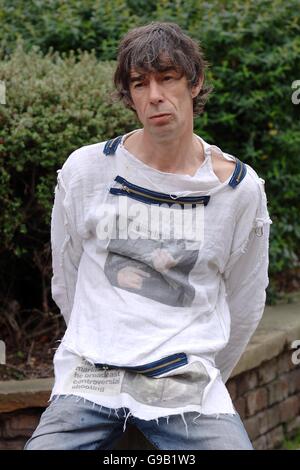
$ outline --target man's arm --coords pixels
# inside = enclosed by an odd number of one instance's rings
[[[226,290],[227,297],[226,297],[230,312],[231,324],[229,342],[222,351],[220,351],[216,357],[216,365],[220,369],[224,384],[228,379],[232,371],[239,360],[251,337],[256,329],[264,311],[266,296],[266,291],[269,281],[268,275],[269,253],[269,236],[271,220],[268,213],[267,206],[267,201],[263,185],[263,180],[260,180],[260,195],[258,207],[249,233],[245,241],[241,245],[231,256],[223,274]],[[247,223],[242,218],[240,223]]]
[[[52,211],[51,226],[52,270],[53,268],[53,275],[51,284],[52,292],[52,297],[59,308],[67,325],[69,320],[73,306],[76,284],[78,267],[82,252],[82,241],[77,232],[75,227],[73,214],[71,209],[66,202],[67,190],[61,174],[61,170],[58,170],[57,184],[55,188],[55,197]]]

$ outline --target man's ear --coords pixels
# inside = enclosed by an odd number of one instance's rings
[[[200,93],[204,80],[204,75],[203,77],[199,77],[198,83],[191,88],[192,99],[193,98],[194,98]]]

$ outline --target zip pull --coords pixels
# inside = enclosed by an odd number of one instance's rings
[[[129,193],[130,193],[130,189],[124,184],[122,184],[122,189]]]

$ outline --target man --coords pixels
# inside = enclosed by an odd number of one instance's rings
[[[114,80],[119,97],[136,113],[143,127],[127,134],[102,143],[84,146],[71,154],[59,172],[52,217],[51,231],[53,262],[52,295],[67,323],[67,330],[55,355],[55,381],[50,403],[33,435],[26,445],[26,449],[112,449],[129,421],[137,426],[157,449],[253,449],[248,436],[228,393],[225,384],[260,320],[265,306],[265,290],[268,284],[268,243],[270,222],[263,182],[249,165],[211,145],[193,133],[193,115],[202,111],[208,92],[204,84],[205,61],[198,45],[174,23],[152,23],[129,32],[121,42]]]

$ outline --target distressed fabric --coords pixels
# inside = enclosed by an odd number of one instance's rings
[[[55,381],[50,400],[56,395],[74,395],[88,399],[94,403],[108,407],[115,410],[122,407],[129,408],[132,415],[145,420],[149,420],[164,416],[166,417],[190,411],[207,414],[220,413],[225,409],[230,413],[235,413],[229,394],[220,376],[219,371],[204,358],[190,357],[187,365],[154,378],[128,372],[123,369],[102,370],[75,354],[69,351],[61,345],[56,352],[54,363],[55,371]]]
[[[234,412],[231,400],[224,384],[230,375],[260,321],[265,306],[265,290],[268,284],[268,248],[270,220],[263,181],[248,164],[246,176],[236,188],[228,186],[229,178],[222,184],[213,171],[211,156],[211,146],[199,137],[205,152],[205,160],[193,176],[161,172],[142,163],[124,147],[125,135],[113,156],[103,155],[104,142],[83,147],[72,153],[59,172],[52,215],[51,232],[53,266],[52,295],[66,321],[67,329],[54,359],[55,371],[55,386],[52,393],[64,394],[66,383],[63,376],[73,373],[82,359],[91,364],[103,363],[126,367],[142,365],[172,354],[182,352],[186,353],[190,364],[197,362],[206,370],[207,381],[203,381],[198,403],[191,402],[174,408],[160,405],[154,398],[150,404],[143,403],[142,394],[122,390],[115,396],[94,394],[93,401],[106,406],[129,406],[142,420],[193,410],[208,414]],[[209,203],[203,208],[202,235],[199,240],[188,239],[147,238],[124,240],[110,235],[106,240],[99,237],[99,222],[104,218],[115,227],[124,215],[119,202],[123,196],[117,197],[109,193],[117,174],[141,187],[178,196],[210,196]],[[218,149],[228,161],[234,158]],[[83,390],[75,392],[81,396],[88,396]],[[140,224],[144,228],[147,212]],[[168,229],[166,223],[161,232]]]

